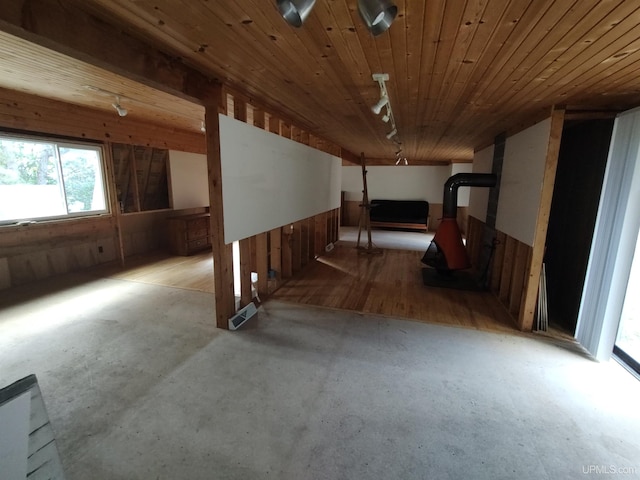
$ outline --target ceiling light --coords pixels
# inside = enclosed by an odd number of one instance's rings
[[[315,0],[277,0],[277,5],[280,12],[284,19],[291,25],[295,27],[301,27],[311,11],[315,3]]]
[[[389,132],[386,136],[387,139],[390,139],[396,135],[397,135],[397,129],[394,128],[391,132]]]
[[[386,114],[382,117],[382,121],[385,123],[388,123],[390,119],[389,115],[387,114]]]
[[[112,105],[115,109],[120,117],[124,117],[128,114],[128,110],[120,105],[120,96],[115,96],[116,102]]]
[[[389,101],[388,97],[386,95],[382,95],[378,102],[372,107],[372,111],[377,115],[381,112],[382,108],[386,105],[388,105]]]
[[[371,33],[376,36],[386,31],[394,20],[397,14],[397,7],[389,0],[358,0],[358,11],[363,21]]]
[[[207,132],[206,131],[205,122],[203,121],[201,121],[200,131],[203,133]]]

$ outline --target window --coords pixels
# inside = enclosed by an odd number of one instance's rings
[[[0,136],[0,224],[8,224],[31,220],[54,219],[107,213],[107,197],[105,188],[101,147],[95,146],[17,137]]]

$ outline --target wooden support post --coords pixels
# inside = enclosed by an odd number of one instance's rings
[[[292,234],[292,271],[294,274],[300,271],[302,267],[301,252],[301,222],[297,222],[292,226],[294,226]]]
[[[315,216],[315,243],[316,245],[315,250],[315,254],[319,256],[324,253],[324,249],[327,243],[326,241],[327,237],[327,232],[326,213],[322,213]]]
[[[511,314],[516,318],[518,317],[521,305],[523,294],[523,288],[526,270],[527,270],[530,259],[530,247],[522,242],[517,242],[514,258],[508,307]]]
[[[307,221],[309,228],[309,242],[308,255],[308,259],[311,260],[315,259],[316,255],[316,251],[315,230],[316,232],[314,217],[309,217]]]
[[[307,265],[309,261],[310,247],[311,242],[310,242],[309,219],[305,219],[300,222],[300,258],[301,266]]]
[[[258,295],[261,296],[261,300],[264,300],[268,294],[268,249],[267,232],[256,235],[256,257],[258,280],[257,285]]]
[[[210,215],[214,273],[216,324],[219,328],[228,329],[228,319],[235,314],[235,307],[232,245],[224,243],[224,223],[221,164],[219,121],[218,113],[226,113],[226,99],[223,99],[222,89],[220,85],[215,85],[205,106],[205,117],[208,173],[209,187]]]
[[[293,239],[293,225],[289,225],[282,227],[282,258],[281,256],[282,264],[282,278],[290,278],[293,274],[293,263],[292,259],[293,255],[292,249]]]
[[[554,108],[551,117],[550,135],[547,150],[546,161],[541,194],[540,206],[538,210],[538,214],[530,263],[524,289],[523,303],[518,320],[519,328],[524,331],[528,331],[532,329],[537,299],[539,280],[543,262],[547,231],[551,206],[562,133],[564,124],[565,110],[561,108]]]
[[[491,290],[497,294],[500,290],[502,266],[504,259],[506,236],[503,232],[496,231],[496,247],[493,258],[491,278],[491,284],[490,286]]]
[[[252,284],[251,280],[252,264],[252,257],[251,242],[249,238],[239,240],[240,262],[241,307],[245,306],[252,301]],[[233,113],[235,119],[243,122],[247,122],[247,103],[241,98],[233,98]]]
[[[270,231],[270,246],[271,250],[270,255],[270,268],[276,272],[276,276],[275,281],[277,287],[282,276],[282,232],[281,228],[277,228]]]

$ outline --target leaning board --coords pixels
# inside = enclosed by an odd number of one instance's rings
[[[264,232],[340,207],[341,175],[342,163],[340,158],[236,120],[219,114],[225,244]]]

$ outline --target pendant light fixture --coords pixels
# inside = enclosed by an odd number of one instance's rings
[[[358,0],[358,9],[360,16],[372,35],[376,36],[386,31],[391,25],[397,14],[397,7],[389,0]]]
[[[280,12],[284,19],[291,25],[297,28],[301,27],[311,11],[314,5],[316,0],[277,0],[277,5]]]
[[[358,10],[361,18],[370,32],[375,36],[379,35],[387,30],[391,25],[397,15],[398,7],[390,0],[358,0]],[[277,0],[277,6],[280,13],[285,20],[291,25],[297,28],[301,27],[315,5],[316,0]]]

